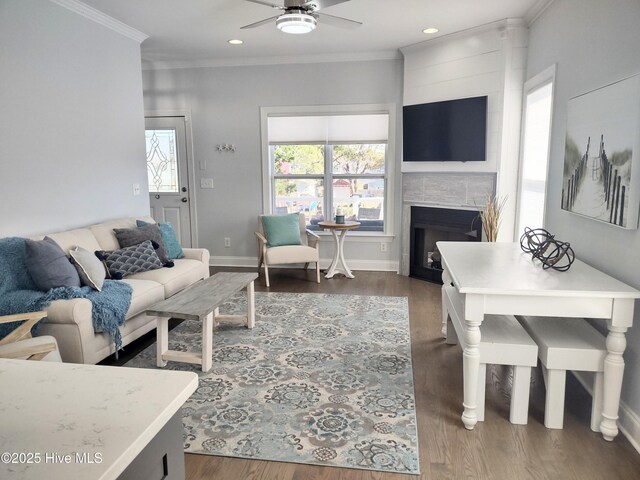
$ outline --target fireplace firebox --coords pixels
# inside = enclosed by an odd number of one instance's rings
[[[410,276],[436,283],[442,284],[442,268],[436,246],[437,241],[481,241],[482,224],[478,211],[453,209],[411,206],[410,233]]]

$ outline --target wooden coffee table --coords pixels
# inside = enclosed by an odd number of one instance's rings
[[[254,280],[258,278],[258,273],[246,273],[220,272],[154,305],[146,310],[146,314],[158,316],[157,335],[157,367],[165,367],[168,361],[173,361],[191,363],[202,365],[202,371],[206,372],[212,368],[212,338],[214,322],[221,320],[230,321],[241,321],[249,328],[253,328],[255,324]],[[183,352],[168,349],[168,322],[169,318],[201,321],[203,325],[202,334],[202,353],[194,352]],[[247,295],[247,315],[219,315],[218,307],[236,293],[246,288]]]

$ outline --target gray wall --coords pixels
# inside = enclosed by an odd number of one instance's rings
[[[556,0],[531,27],[530,31],[527,79],[532,77],[554,63],[557,63],[556,85],[552,128],[546,220],[546,227],[560,239],[570,242],[579,258],[636,288],[640,288],[640,230],[628,231],[566,212],[560,209],[567,106],[569,98],[640,72],[640,56],[637,49],[640,44],[640,4],[637,0],[617,0],[613,3],[594,0]],[[640,304],[636,302],[635,326],[627,333],[628,346],[625,355],[626,367],[622,399],[636,415],[640,415]],[[639,102],[638,97],[629,101]]]
[[[3,200],[0,204],[0,236],[45,233],[93,223],[110,218],[147,214],[149,201],[147,196],[140,49],[140,44],[49,1],[35,0],[1,0],[0,5],[0,63],[0,186]],[[132,183],[141,184],[142,195],[133,197]]]
[[[198,245],[209,249],[215,263],[243,264],[256,257],[255,231],[258,214],[262,213],[262,171],[260,125],[260,106],[397,103],[399,138],[402,98],[402,60],[362,62],[154,70],[143,72],[145,111],[190,109],[192,116],[195,164],[198,229]],[[380,264],[394,264],[397,269],[400,220],[399,162],[397,157],[393,162],[396,170],[395,238],[387,253],[380,253],[380,242],[349,242],[345,248],[347,257],[356,260],[350,267],[358,268],[357,258]],[[235,144],[235,153],[217,152],[215,146],[222,143]],[[214,190],[199,189],[202,177],[214,178]],[[327,259],[332,251],[332,243],[322,242],[321,257]],[[224,237],[231,237],[231,248],[224,248]],[[206,170],[200,170],[197,165],[204,160],[207,165]]]

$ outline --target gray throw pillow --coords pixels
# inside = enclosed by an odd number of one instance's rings
[[[28,239],[25,240],[25,260],[28,271],[38,289],[44,291],[59,287],[80,287],[81,283],[77,270],[70,262],[68,258],[58,244],[52,238],[47,237],[39,241]]]
[[[132,274],[162,268],[162,264],[151,241],[147,240],[139,244],[113,251],[99,251],[95,253],[99,260],[105,261],[110,274],[113,279],[121,279]]]
[[[114,229],[114,232],[121,248],[128,247],[142,243],[146,240],[150,240],[158,245],[156,253],[163,265],[168,266],[173,266],[173,262],[171,262],[167,253],[162,237],[161,230],[157,224],[151,224],[140,227],[127,229]]]
[[[104,264],[97,258],[94,252],[91,252],[76,245],[76,247],[68,252],[77,270],[82,284],[90,287],[98,291],[102,291],[102,286],[106,276],[106,272]]]

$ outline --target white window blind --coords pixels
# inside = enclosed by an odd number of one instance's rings
[[[371,143],[383,143],[388,140],[389,114],[364,114],[358,115],[296,116],[268,116],[268,140],[270,144],[306,142],[331,143],[348,142]]]

